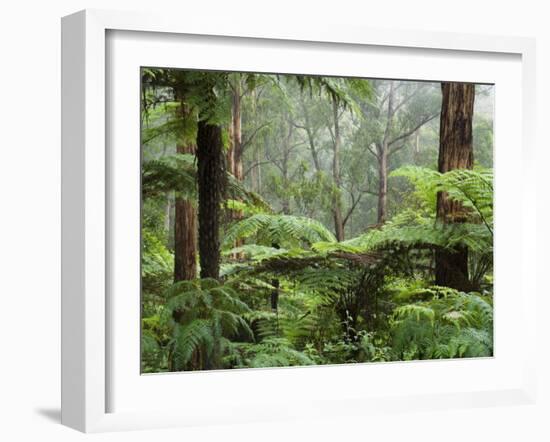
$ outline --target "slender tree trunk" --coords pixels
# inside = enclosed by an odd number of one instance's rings
[[[284,190],[281,203],[282,205],[282,211],[284,215],[290,215],[290,192],[289,194],[290,181],[288,175],[288,158],[287,151],[285,151],[283,161],[283,168],[282,172],[283,180],[283,186]]]
[[[339,123],[338,108],[338,104],[336,100],[333,100],[333,113],[334,133],[333,156],[333,178],[336,189],[333,200],[333,214],[335,229],[335,234],[337,241],[344,241],[344,228],[342,210],[342,204],[340,192],[341,190],[340,167],[340,157],[341,139]]]
[[[283,150],[281,164],[279,168],[281,172],[283,180],[283,187],[284,191],[281,199],[282,207],[282,212],[286,215],[290,215],[290,187],[289,168],[289,164],[291,157],[291,149],[292,151],[291,143],[293,132],[293,126],[289,118],[287,118],[288,128],[286,135],[283,142]]]
[[[279,294],[280,283],[279,279],[273,279],[271,282],[274,289],[271,293],[270,298],[270,302],[272,311],[277,312],[278,312],[278,308]],[[272,247],[279,250],[280,246],[276,243],[272,243]]]
[[[242,141],[241,120],[241,79],[239,74],[237,74],[232,87],[231,125],[229,130],[230,140],[229,149],[227,153],[227,167],[231,174],[239,181],[243,181]],[[230,210],[229,214],[231,221],[237,221],[243,219],[243,212],[240,210]],[[238,247],[244,243],[242,239],[238,239],[233,246]],[[237,253],[232,255],[232,259],[240,259],[242,254]]]
[[[243,179],[242,148],[243,150],[242,141],[242,134],[241,99],[241,95],[240,78],[236,83],[234,88],[232,100],[232,139],[233,161],[233,170],[231,171],[237,180],[242,181]]]
[[[388,102],[386,124],[384,135],[381,143],[377,144],[377,148],[379,180],[378,208],[377,213],[377,223],[381,224],[385,222],[387,217],[387,189],[388,167],[389,145],[395,111],[394,110],[395,86],[394,81],[390,81],[390,87],[387,100]]]
[[[333,215],[335,227],[335,235],[337,240],[340,241],[344,241],[345,237],[341,209],[337,206],[336,205]]]
[[[380,148],[378,159],[379,186],[378,193],[378,200],[377,223],[380,224],[384,223],[386,221],[387,213],[387,182],[388,166],[387,162],[388,156],[387,152],[387,148],[384,144],[381,150]]]
[[[414,164],[418,164],[419,163],[420,153],[420,130],[418,130],[415,134],[414,143],[414,147],[413,158]]]
[[[240,79],[237,79],[233,85],[231,108],[231,124],[229,132],[230,138],[230,146],[227,154],[228,162],[228,170],[241,182],[243,178],[242,151],[242,128],[241,105],[241,92]]]
[[[199,230],[200,274],[201,278],[212,278],[219,279],[220,257],[219,224],[222,198],[222,193],[225,187],[225,171],[223,155],[222,134],[221,127],[204,121],[199,121],[197,137],[197,158],[199,205],[198,210]]]
[[[226,153],[226,168],[229,173],[234,174],[235,165],[234,163],[235,159],[234,150],[234,138],[233,131],[234,129],[232,121],[228,128],[229,146]]]
[[[314,138],[312,130],[308,127],[306,131],[307,132],[308,140],[309,143],[313,161],[316,172],[319,173],[322,171],[320,164],[319,156],[315,145]]]
[[[197,274],[197,264],[196,260],[197,256],[196,231],[196,209],[190,201],[178,197],[175,201],[174,245],[174,280],[176,281],[196,279]],[[195,147],[191,145],[189,146],[177,145],[177,152],[192,154],[195,152]]]
[[[474,107],[475,89],[474,84],[454,83],[442,83],[442,92],[443,96],[440,125],[440,144],[438,168],[440,172],[444,173],[454,169],[472,169],[473,161],[472,124]],[[435,274],[436,284],[466,291],[470,289],[468,274],[468,251],[466,247],[459,247],[455,251],[437,250],[435,256]],[[467,213],[460,203],[449,198],[445,192],[439,192],[437,196],[437,219],[445,224],[466,222]]]
[[[307,106],[304,101],[302,95],[300,95],[300,102],[302,111],[304,118],[305,128],[308,140],[309,146],[313,161],[316,172],[320,173],[322,169],[321,168],[319,157],[315,143],[315,139]]]
[[[251,169],[251,174],[252,188],[254,192],[259,193],[260,193],[260,169],[261,165],[259,163],[261,162],[260,153],[259,148],[258,150],[257,146],[254,152],[254,161],[259,164]]]

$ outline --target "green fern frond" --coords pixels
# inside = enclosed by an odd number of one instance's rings
[[[202,369],[206,366],[220,366],[225,351],[228,347],[222,344],[225,339],[240,336],[251,341],[255,340],[253,332],[244,316],[252,311],[250,307],[240,299],[237,292],[229,285],[224,285],[212,278],[207,278],[191,281],[182,281],[176,283],[166,291],[165,295],[167,299],[163,311],[164,322],[171,325],[173,329],[172,347],[173,346],[172,362],[175,370],[194,369]]]
[[[397,308],[394,312],[395,316],[398,320],[408,316],[414,316],[418,322],[419,321],[424,318],[428,319],[432,323],[435,319],[435,313],[433,309],[429,307],[419,304],[409,304]]]
[[[212,349],[214,342],[209,322],[203,319],[197,319],[186,325],[176,327],[174,339],[175,344],[174,349],[174,362],[177,369],[181,369],[189,363],[194,352],[203,346],[207,351]]]
[[[232,312],[240,314],[248,313],[251,311],[248,305],[242,301],[238,298],[236,292],[229,287],[225,286],[211,288],[210,292],[214,299],[213,303]]]
[[[224,250],[222,253],[224,256],[228,256],[236,254],[242,254],[248,259],[252,261],[258,261],[287,253],[288,253],[288,250],[283,248],[277,248],[266,246],[254,244],[247,244],[242,246],[233,248],[228,250]]]
[[[310,245],[317,242],[323,241],[332,242],[336,241],[334,235],[319,222],[308,218],[285,215],[256,214],[240,221],[233,225],[226,233],[224,239],[224,247],[226,248],[230,246],[240,239],[244,239],[252,237],[256,237],[257,241],[256,244],[262,244],[270,246],[275,243],[278,247],[297,246],[304,243]]]

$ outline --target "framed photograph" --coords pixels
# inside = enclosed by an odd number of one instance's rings
[[[530,39],[336,27],[242,26],[197,19],[183,25],[169,17],[93,10],[62,19],[62,175],[62,423],[85,432],[318,417],[400,411],[532,403],[536,390],[533,355],[535,280],[527,255],[534,250],[533,121],[535,89],[534,42]]]

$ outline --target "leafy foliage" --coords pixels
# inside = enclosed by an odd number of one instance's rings
[[[176,195],[185,199],[195,201],[197,197],[196,174],[197,174],[195,156],[190,154],[175,154],[171,156],[166,156],[159,160],[152,160],[144,163],[142,170],[142,194],[144,198],[153,197],[174,191]],[[226,199],[228,203],[234,206],[239,202],[244,205],[261,212],[270,210],[268,204],[258,195],[245,189],[240,182],[228,172],[227,177]]]
[[[397,356],[405,360],[492,356],[493,348],[493,314],[491,298],[485,297],[472,293],[468,294],[436,287],[432,289],[427,289],[426,293],[434,293],[432,298],[425,301],[398,306],[394,311],[391,323],[393,348]]]
[[[166,156],[158,160],[152,160],[144,163],[142,170],[142,193],[145,198],[154,196],[173,191],[179,196],[186,199],[196,199],[197,195],[196,184],[196,174],[195,159],[194,155],[188,154],[175,154],[171,156]]]
[[[319,241],[324,241],[335,242],[335,237],[331,232],[319,222],[308,218],[285,215],[263,214],[255,214],[233,225],[225,234],[224,244],[228,245],[233,244],[236,240],[255,237],[258,244],[274,244],[279,247],[290,246],[299,246],[305,243],[310,245]]]
[[[492,236],[493,206],[493,170],[483,169],[472,170],[464,169],[456,169],[443,174],[433,170],[412,166],[407,166],[392,172],[392,176],[406,177],[415,187],[415,195],[420,201],[423,206],[435,213],[436,196],[438,192],[445,192],[454,200],[461,202],[464,208],[471,211],[470,217],[475,219],[476,215],[485,225]]]
[[[226,351],[229,338],[239,336],[252,340],[253,333],[244,317],[250,310],[247,304],[240,300],[237,294],[230,286],[219,284],[216,280],[205,279],[201,280],[177,282],[165,292],[166,302],[162,320],[171,325],[173,332],[172,338],[168,345],[170,353],[171,369],[176,370],[182,370],[186,368],[199,369],[206,369],[220,366],[222,357]]]
[[[167,281],[171,281],[174,263],[173,256],[163,244],[160,239],[151,232],[143,228],[142,238],[143,246],[143,257],[141,266],[142,284],[142,290],[146,296],[150,296],[155,293],[159,293],[167,288]]]
[[[476,117],[474,131],[476,149],[484,149],[478,163],[486,167],[440,173],[435,170],[439,142],[436,116],[441,103],[438,84],[293,75],[277,75],[142,68],[142,328],[141,343],[143,372],[273,367],[493,356],[493,221],[492,119]],[[207,279],[173,282],[174,263],[175,197],[197,203],[197,173],[195,155],[176,153],[176,146],[195,145],[199,120],[221,127],[225,153],[235,162],[235,147],[240,146],[242,174],[226,174],[220,224],[221,274],[219,280]],[[435,254],[467,249],[471,292],[461,292],[448,287],[434,286]],[[376,208],[380,182],[377,153],[385,136],[388,143],[388,217],[384,223],[378,223]],[[460,204],[464,222],[442,223],[436,216],[437,196],[441,191]],[[339,208],[346,240],[337,241],[332,231]],[[240,102],[242,137],[236,140],[236,101]],[[337,125],[341,144],[335,142]],[[341,150],[338,162],[334,151]]]

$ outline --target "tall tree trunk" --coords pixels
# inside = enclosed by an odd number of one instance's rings
[[[237,180],[242,181],[243,179],[242,148],[242,130],[241,126],[242,122],[241,111],[241,93],[240,78],[235,82],[232,100],[232,140],[233,162],[233,170],[231,171]]]
[[[261,170],[260,172],[261,164],[260,166],[261,158],[260,151],[257,146],[254,152],[255,161],[257,164],[257,166],[252,168],[250,172],[251,174],[252,188],[254,192],[259,193],[261,192],[260,188],[261,182]]]
[[[390,86],[387,99],[388,103],[387,112],[386,125],[383,138],[381,143],[377,144],[377,149],[379,180],[378,206],[377,215],[377,223],[381,224],[386,221],[387,213],[387,190],[388,168],[389,145],[395,111],[394,109],[395,89],[395,82],[390,80]]]
[[[283,194],[281,200],[283,214],[290,215],[290,206],[291,202],[290,197],[290,189],[289,166],[292,148],[291,143],[294,127],[289,117],[287,119],[288,129],[283,141],[283,149],[281,163],[279,168],[281,172],[283,180]]]
[[[225,174],[222,139],[222,127],[199,120],[197,136],[197,155],[198,183],[199,205],[198,210],[199,230],[200,274],[201,278],[212,278],[219,279],[220,257],[219,225],[222,197],[222,193],[225,187]]]
[[[242,137],[241,124],[241,79],[240,74],[235,74],[235,79],[232,85],[231,125],[229,132],[229,148],[227,154],[227,167],[231,174],[239,181],[243,181]],[[243,219],[243,212],[240,210],[230,210],[229,214],[231,221],[237,221]],[[242,239],[235,240],[234,247],[239,247],[244,243]],[[231,255],[233,259],[239,259],[243,257],[243,254],[236,253]]]
[[[176,281],[196,279],[197,273],[197,264],[196,259],[197,255],[196,232],[196,210],[191,202],[178,196],[175,201],[174,252],[174,280]],[[191,145],[187,146],[177,145],[177,152],[184,154],[186,153],[191,154],[195,153],[195,147]]]
[[[454,169],[472,169],[473,165],[472,121],[474,108],[475,88],[474,84],[454,83],[442,83],[442,92],[443,96],[440,125],[440,143],[438,168],[440,172],[444,173]],[[437,250],[435,256],[435,277],[437,285],[447,286],[460,290],[467,291],[471,288],[468,276],[468,248],[460,247],[453,251]],[[467,213],[459,202],[450,199],[445,192],[439,192],[437,196],[437,219],[445,224],[466,222]]]
[[[230,138],[230,145],[227,153],[228,165],[228,170],[234,175],[237,180],[242,181],[243,179],[242,150],[242,128],[241,105],[241,93],[240,80],[237,80],[233,86],[232,96],[231,117],[231,124],[229,132]]]
[[[414,142],[413,161],[415,165],[419,165],[420,153],[420,130],[418,130],[415,134]]]
[[[387,196],[388,166],[387,161],[388,157],[387,148],[384,144],[381,150],[380,148],[378,159],[379,164],[378,165],[379,180],[378,199],[377,222],[379,224],[383,224],[386,220],[387,214]]]
[[[311,120],[309,114],[308,108],[303,98],[302,94],[300,94],[300,98],[301,110],[304,117],[305,130],[307,135],[309,146],[313,161],[316,172],[319,173],[322,171],[320,163],[319,157],[315,143],[315,139],[313,129],[311,125]]]
[[[282,210],[283,215],[290,215],[290,191],[289,193],[290,181],[288,175],[288,156],[286,151],[285,151],[282,162],[283,166],[282,170],[283,184],[283,190],[284,188],[283,194],[281,198]]]
[[[341,137],[340,133],[338,109],[339,107],[337,101],[333,99],[332,105],[333,105],[334,142],[333,147],[333,179],[336,190],[334,193],[333,202],[333,214],[335,229],[335,236],[338,241],[344,241],[344,228],[342,210],[342,204],[340,192],[341,190],[340,167],[340,159]]]

